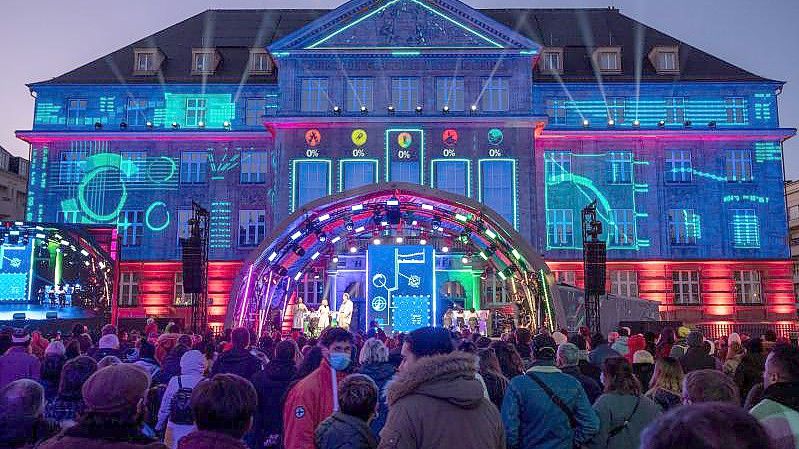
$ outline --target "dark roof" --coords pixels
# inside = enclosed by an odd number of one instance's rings
[[[715,57],[621,14],[617,9],[482,9],[483,13],[545,46],[564,48],[564,81],[595,81],[588,46],[622,46],[622,74],[605,76],[605,81],[636,81],[634,49],[643,48],[641,81],[770,81]],[[215,73],[207,77],[205,83],[241,83],[249,57],[249,48],[266,46],[329,12],[322,9],[266,9],[262,10],[207,10],[103,57],[53,79],[35,84],[150,84],[162,81],[159,76],[133,76],[134,48],[157,47],[166,56],[161,75],[165,83],[201,83],[204,77],[191,74],[191,49],[205,46],[217,48],[223,60]],[[649,50],[656,45],[679,46],[681,74],[676,75],[657,75],[647,57]],[[275,76],[249,76],[246,82],[275,82]],[[537,80],[554,80],[553,76],[537,73]],[[636,35],[643,35],[644,43],[639,47],[636,42]],[[584,39],[582,29],[590,30],[591,39]],[[203,36],[212,36],[212,42],[203,42]]]

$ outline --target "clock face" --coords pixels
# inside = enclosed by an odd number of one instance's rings
[[[488,140],[489,144],[494,145],[498,145],[502,143],[503,139],[503,134],[501,130],[497,128],[493,128],[488,131]]]
[[[401,132],[403,133],[398,134],[397,139],[398,144],[401,148],[406,149],[412,144],[412,137],[410,133],[406,132]]]
[[[442,132],[442,140],[445,146],[453,146],[457,144],[459,137],[458,132],[454,129],[447,129]]]
[[[316,129],[311,129],[305,132],[305,140],[308,146],[312,147],[316,147],[320,143],[321,139],[321,133]]]
[[[362,129],[354,129],[351,134],[351,139],[354,145],[361,146],[365,144],[367,140],[367,132]]]

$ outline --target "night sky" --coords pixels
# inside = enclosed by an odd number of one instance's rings
[[[0,68],[0,144],[14,154],[28,156],[27,144],[14,138],[14,129],[31,129],[34,103],[25,84],[55,77],[207,9],[279,8],[283,7],[330,8],[339,6],[342,2],[326,0],[230,0],[226,1],[196,0],[138,0],[134,2],[83,0],[29,0],[3,2],[0,17]],[[536,1],[502,0],[468,0],[471,7],[561,7],[599,7],[616,6],[622,13],[763,77],[787,82],[779,100],[781,127],[796,128],[799,124],[799,0],[618,0],[612,3],[605,0],[540,0]],[[799,178],[799,136],[784,145],[786,179]],[[631,49],[625,49],[628,61]]]

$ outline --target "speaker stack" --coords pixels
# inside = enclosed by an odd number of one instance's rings
[[[182,241],[182,258],[183,280],[183,292],[188,294],[195,293],[203,293],[202,264],[202,246],[200,238],[193,237]]]

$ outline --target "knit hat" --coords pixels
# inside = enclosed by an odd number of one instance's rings
[[[19,328],[14,328],[12,335],[12,344],[18,345],[23,344],[27,344],[31,338],[29,333],[25,329]]]
[[[50,342],[45,350],[45,355],[55,355],[64,356],[66,352],[65,346],[62,342],[58,340],[53,340],[55,341]]]
[[[114,334],[106,334],[101,337],[98,342],[98,349],[119,349],[120,343],[118,337]]]
[[[679,338],[686,338],[689,334],[691,331],[688,327],[682,326],[680,326],[677,330],[677,334]]]
[[[736,343],[740,345],[742,344],[741,336],[737,333],[734,332],[729,335],[728,340],[728,345],[733,345],[731,344]]]
[[[98,370],[87,379],[82,388],[82,393],[86,411],[103,414],[116,414],[136,406],[144,397],[150,385],[150,377],[143,369],[131,364],[118,364]]]
[[[701,347],[704,341],[704,337],[701,331],[695,330],[689,333],[687,337],[686,342],[689,347]]]
[[[560,345],[567,342],[568,340],[566,336],[562,333],[558,331],[557,331],[552,334],[552,338],[554,339],[556,345]]]
[[[552,360],[555,358],[557,346],[554,339],[550,336],[542,334],[538,334],[533,338],[532,347],[536,360]]]
[[[652,354],[645,350],[639,350],[634,353],[633,358],[633,363],[642,363],[653,364],[655,363]]]

